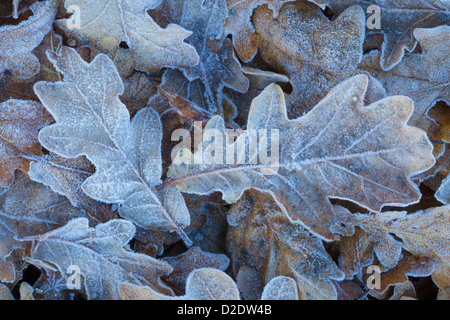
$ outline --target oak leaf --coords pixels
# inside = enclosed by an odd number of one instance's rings
[[[254,191],[247,191],[241,200],[232,206],[228,214],[229,230],[227,236],[227,248],[232,261],[233,269],[242,266],[248,266],[262,271],[266,286],[274,277],[283,276],[295,278],[301,299],[336,299],[336,291],[330,279],[342,280],[344,276],[333,261],[318,238],[312,235],[299,225],[292,224],[269,195]]]
[[[386,290],[390,286],[396,286],[399,284],[405,283],[409,281],[409,276],[418,277],[425,277],[431,275],[434,269],[434,263],[429,259],[425,257],[416,257],[407,251],[403,251],[401,259],[395,267],[384,271],[380,273],[380,286],[379,290],[382,291]]]
[[[179,296],[175,297],[163,295],[148,287],[125,283],[120,284],[119,289],[120,295],[123,300],[239,300],[239,292],[232,278],[222,271],[210,268],[202,268],[192,271],[189,275],[186,282],[186,294],[183,296]]]
[[[241,296],[243,300],[260,300],[262,293],[264,289],[264,280],[261,271],[247,266],[243,266],[239,268],[236,277],[236,284],[239,290]]]
[[[0,301],[7,300],[14,300],[14,297],[12,295],[10,291],[4,284],[0,283]]]
[[[160,277],[168,274],[173,270],[168,264],[145,255],[132,252],[127,248],[128,242],[133,238],[135,231],[134,225],[129,221],[118,219],[114,219],[93,228],[89,227],[87,218],[78,218],[70,221],[64,226],[44,234],[31,236],[22,238],[21,241],[31,241],[30,257],[26,259],[37,266],[53,271],[58,271],[64,278],[69,266],[78,266],[82,277],[81,285],[88,299],[119,299],[118,285],[125,281],[139,285],[146,285],[167,294],[172,294],[171,290],[161,282]]]
[[[336,218],[328,198],[347,199],[373,211],[380,211],[383,206],[390,204],[407,205],[418,201],[420,197],[419,189],[411,181],[411,175],[425,170],[434,164],[431,144],[423,131],[406,125],[413,108],[411,99],[401,96],[389,97],[365,107],[362,103],[369,79],[363,75],[358,75],[343,82],[331,90],[328,95],[307,114],[295,120],[287,119],[284,95],[278,85],[270,85],[252,102],[246,130],[274,132],[278,134],[279,139],[263,139],[264,148],[278,154],[277,158],[265,163],[256,161],[262,159],[262,154],[258,154],[249,147],[249,134],[242,134],[231,144],[225,143],[228,139],[222,117],[214,116],[204,129],[205,135],[218,131],[225,141],[205,136],[202,145],[202,152],[193,154],[187,149],[181,149],[167,173],[170,179],[156,188],[160,190],[175,183],[181,192],[200,194],[209,194],[215,191],[222,191],[223,199],[229,203],[237,202],[245,190],[252,188],[270,193],[290,220],[299,222],[315,234],[327,239],[335,239],[329,228],[335,224]],[[227,150],[234,148],[234,159],[230,161],[225,158]],[[215,148],[216,156],[210,156]]]
[[[222,93],[224,86],[244,94],[248,89],[248,80],[242,72],[240,63],[234,53],[232,44],[230,39],[223,39],[223,26],[227,13],[226,0],[198,0],[184,1],[165,0],[157,10],[162,19],[167,23],[176,23],[189,30],[193,31],[193,35],[186,40],[190,44],[195,47],[200,57],[198,65],[181,69],[187,81],[182,81],[189,92],[194,90],[202,92],[199,96],[203,96],[204,103],[178,92],[180,86],[175,90],[164,87],[164,81],[161,86],[169,92],[176,93],[185,98],[192,101],[205,110],[214,113],[222,114]],[[173,87],[172,80],[168,85]]]
[[[0,259],[9,255],[14,249],[23,247],[23,243],[16,240],[19,238],[44,233],[62,226],[71,219],[86,216],[84,210],[73,207],[66,198],[55,193],[49,188],[41,184],[31,181],[25,173],[18,172],[14,182],[11,186],[2,190],[0,194]]]
[[[418,211],[408,214],[404,211],[396,211],[384,212],[372,215],[358,214],[352,214],[344,210],[339,211],[340,221],[351,228],[357,226],[372,234],[378,234],[386,239],[390,242],[394,242],[417,257],[423,257],[431,259],[435,264],[435,268],[432,274],[432,278],[439,288],[444,290],[450,286],[449,246],[450,242],[449,229],[450,215],[449,204],[441,207],[435,207],[424,210]],[[396,235],[401,241],[398,240],[391,235]]]
[[[39,130],[53,121],[51,116],[40,103],[34,101],[10,99],[10,100],[0,103],[0,186],[7,187],[13,182],[15,169],[19,169],[27,173],[29,166],[30,160],[22,156],[23,154],[38,155],[42,155],[41,145],[38,140],[38,134]]]
[[[123,1],[113,0],[86,1],[82,0],[66,0],[64,4],[66,9],[77,6],[81,12],[75,13],[82,17],[80,26],[71,29],[68,23],[73,18],[57,20],[57,24],[64,29],[68,36],[76,36],[82,43],[90,46],[94,56],[100,53],[105,53],[115,62],[121,75],[129,75],[133,68],[147,72],[155,72],[164,67],[170,66],[182,68],[198,64],[198,55],[193,47],[183,41],[193,33],[173,23],[163,29],[148,15],[147,10],[153,8],[160,2],[156,0],[127,0]],[[128,49],[120,47],[121,42],[126,42]]]
[[[228,14],[224,28],[224,34],[232,34],[233,44],[240,59],[246,62],[250,61],[253,58],[257,51],[259,42],[259,37],[255,32],[254,28],[251,23],[251,17],[254,10],[259,6],[266,4],[268,5],[269,9],[273,11],[273,18],[277,17],[284,3],[290,2],[294,0],[275,0],[277,1],[269,0],[253,0],[247,1],[231,0],[227,0]]]
[[[357,73],[357,66],[362,57],[362,46],[364,39],[365,16],[360,7],[356,6],[347,9],[339,17],[332,21],[325,17],[317,6],[304,2],[295,2],[284,5],[279,15],[274,19],[272,11],[264,6],[257,8],[254,14],[254,24],[260,39],[259,51],[263,60],[277,71],[287,75],[290,79],[293,89],[287,100],[289,108],[288,115],[296,117],[309,110],[333,87],[342,81]]]
[[[49,150],[64,157],[73,158],[84,155],[96,166],[96,172],[82,183],[82,189],[90,197],[106,203],[119,203],[119,214],[145,228],[157,228],[168,231],[176,230],[186,243],[191,243],[181,229],[189,224],[189,214],[181,194],[176,188],[170,188],[162,192],[155,192],[152,187],[160,183],[162,174],[160,145],[162,132],[161,123],[158,115],[152,108],[146,108],[139,111],[130,123],[130,113],[118,98],[123,92],[122,81],[112,61],[105,54],[100,54],[89,64],[82,60],[75,50],[64,46],[59,54],[50,53],[49,58],[55,66],[64,76],[64,82],[40,82],[35,85],[35,92],[48,110],[54,117],[57,123],[40,130],[39,141]]]
[[[380,20],[379,25],[380,29],[376,27],[368,30],[367,36],[374,34],[383,34],[384,40],[381,48],[382,52],[379,62],[382,70],[386,71],[391,69],[401,61],[404,55],[405,51],[413,51],[417,43],[413,33],[416,28],[432,28],[448,23],[450,16],[450,5],[448,1],[444,0],[411,0],[405,1],[387,0],[376,0],[372,1],[356,0],[314,0],[313,2],[319,5],[324,9],[327,6],[331,7],[334,13],[339,14],[350,6],[355,5],[361,6],[365,12],[370,13],[369,6],[377,6],[380,11]]]
[[[0,27],[0,74],[9,69],[15,77],[22,79],[27,79],[37,74],[40,69],[40,63],[36,56],[30,52],[34,49],[41,43],[45,36],[51,29],[56,14],[57,4],[57,0],[46,0],[48,1],[34,3],[30,8],[34,15],[17,25],[6,25]]]
[[[420,44],[423,53],[407,53],[399,63],[393,68],[386,72],[380,68],[381,53],[377,51],[370,52],[364,56],[359,68],[368,72],[382,83],[386,90],[388,95],[406,95],[411,98],[414,102],[415,109],[409,121],[409,124],[423,129],[427,132],[434,121],[429,117],[428,112],[437,100],[445,100],[450,102],[450,65],[447,63],[450,57],[448,50],[450,43],[450,26],[441,26],[430,29],[415,29],[413,34]]]

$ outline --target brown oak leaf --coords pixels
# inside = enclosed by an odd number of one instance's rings
[[[356,6],[347,9],[339,17],[332,21],[325,17],[317,6],[304,2],[297,2],[284,5],[279,15],[274,19],[272,11],[264,6],[257,8],[254,14],[254,23],[256,31],[260,38],[259,50],[262,58],[278,72],[286,74],[289,78],[293,88],[292,92],[287,99],[289,116],[296,117],[309,110],[335,85],[357,73],[357,66],[362,57],[362,47],[364,36],[365,16],[360,7]]]
[[[330,279],[342,280],[344,276],[333,261],[318,238],[312,235],[299,225],[291,224],[289,220],[269,195],[255,191],[247,191],[241,200],[232,206],[228,215],[228,221],[230,225],[227,236],[227,249],[232,261],[232,265],[234,269],[244,266],[248,266],[262,271],[266,285],[274,278],[278,276],[287,276],[296,280],[299,293],[301,299],[336,299],[336,291]]]
[[[7,187],[13,182],[15,169],[19,169],[27,173],[29,166],[30,160],[24,157],[23,154],[32,155],[42,155],[42,148],[38,140],[38,134],[39,130],[53,121],[51,116],[40,103],[34,101],[10,99],[10,100],[0,103],[0,186]]]

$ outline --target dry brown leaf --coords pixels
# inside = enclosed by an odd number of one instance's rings
[[[389,299],[390,300],[417,300],[416,298],[416,294],[415,289],[413,285],[410,281],[407,281],[397,285],[394,287],[394,291],[392,295]]]
[[[23,158],[21,154],[42,155],[41,145],[38,140],[38,131],[45,126],[51,123],[54,120],[41,104],[36,101],[11,99],[0,104],[0,184],[3,188],[12,184],[14,177],[14,171],[17,169],[27,172],[29,168],[29,159]]]
[[[123,283],[119,285],[119,292],[123,300],[239,300],[239,292],[232,278],[222,271],[210,268],[203,268],[192,271],[189,275],[186,282],[186,294],[183,296],[172,297],[163,295],[155,291],[149,287],[145,287],[127,283]]]
[[[344,279],[346,280],[340,281],[333,281],[337,291],[337,299],[340,300],[368,300],[366,299],[368,298],[364,297],[364,292],[361,286],[360,281],[355,279],[349,280]]]
[[[38,81],[56,81],[60,80],[60,75],[53,69],[53,65],[48,60],[46,54],[46,50],[57,51],[62,44],[62,37],[53,32],[49,32],[44,38],[40,45],[37,46],[32,52],[38,59],[40,63],[40,72],[34,76],[28,79],[19,79],[15,77],[9,72],[5,72],[0,78],[0,101],[5,101],[12,98],[26,100],[38,100],[38,99],[33,90],[33,85]]]
[[[277,17],[284,3],[290,2],[294,0],[249,0],[245,1],[237,0],[227,0],[228,16],[225,23],[224,30],[225,35],[232,34],[233,44],[237,54],[240,59],[246,62],[250,61],[253,58],[257,51],[259,42],[259,37],[255,32],[254,28],[251,23],[251,17],[254,10],[259,6],[266,4],[273,13],[273,18]]]
[[[450,267],[449,263],[450,259],[449,255],[450,241],[449,229],[450,217],[450,206],[447,205],[439,207],[435,207],[408,214],[404,211],[392,211],[368,215],[364,214],[352,214],[345,210],[340,210],[339,215],[342,222],[351,227],[356,225],[372,235],[378,235],[386,240],[386,244],[390,245],[395,242],[418,258],[424,257],[432,260],[435,264],[435,268],[432,274],[432,278],[439,288],[446,290],[450,285]],[[395,235],[402,240],[398,240],[391,235]]]
[[[363,278],[362,272],[363,268],[372,264],[374,259],[373,252],[373,244],[369,237],[369,234],[359,228],[355,228],[354,233],[351,235],[342,236],[340,240],[340,252],[338,258],[339,267],[344,271],[346,279],[353,279],[355,275],[361,282]]]
[[[242,266],[248,266],[262,271],[265,284],[277,276],[287,276],[296,280],[301,299],[336,299],[336,291],[330,279],[342,280],[344,276],[325,250],[321,241],[307,232],[304,228],[298,225],[292,224],[269,195],[255,191],[247,191],[241,200],[232,206],[228,214],[228,221],[230,225],[227,237],[227,248],[232,261],[232,266],[236,270]]]
[[[193,33],[173,23],[162,29],[147,13],[147,9],[155,8],[160,2],[156,0],[112,0],[99,0],[95,1],[75,0],[65,0],[65,7],[78,6],[82,17],[80,27],[71,29],[67,22],[71,19],[57,20],[57,24],[65,31],[68,36],[76,36],[82,43],[90,46],[95,57],[99,53],[105,53],[115,62],[121,75],[129,75],[134,68],[148,72],[156,72],[163,67],[170,66],[182,68],[192,66],[198,63],[198,56],[196,49],[183,41]],[[121,42],[126,42],[128,49],[119,47]]]
[[[409,280],[408,276],[419,277],[423,277],[431,275],[434,269],[434,263],[429,259],[425,257],[417,257],[406,251],[403,251],[403,256],[399,261],[397,265],[393,269],[386,270],[380,273],[380,282],[381,288],[377,290],[379,290],[382,292],[386,290],[390,286],[395,286],[406,282]]]
[[[33,16],[17,25],[8,25],[0,27],[0,74],[7,70],[11,71],[14,76],[21,79],[27,79],[37,74],[40,69],[40,63],[37,57],[31,53],[42,41],[47,33],[50,31],[56,14],[57,4],[57,0],[46,0],[48,1],[35,3],[29,8],[33,11]]]
[[[417,43],[413,35],[413,31],[417,28],[430,28],[439,26],[448,23],[450,16],[450,3],[446,0],[409,0],[405,1],[389,0],[374,0],[370,1],[358,0],[313,0],[313,2],[324,8],[328,5],[337,15],[350,6],[355,5],[360,5],[366,13],[367,8],[372,5],[378,6],[380,10],[380,25],[381,29],[374,28],[368,30],[367,35],[380,34],[384,35],[384,41],[382,47],[382,53],[380,63],[382,70],[386,71],[391,69],[401,61],[404,55],[405,51],[413,51]]]
[[[199,156],[186,149],[181,149],[167,173],[170,179],[156,189],[176,184],[180,191],[188,193],[209,194],[215,191],[222,191],[223,199],[229,203],[235,203],[247,189],[253,188],[270,193],[290,219],[301,223],[315,234],[327,239],[336,238],[329,229],[337,222],[329,198],[347,199],[375,212],[387,205],[406,205],[418,202],[420,193],[410,176],[430,168],[434,163],[431,144],[423,131],[406,125],[413,108],[411,99],[401,96],[388,97],[368,106],[362,106],[369,79],[363,75],[358,75],[343,82],[331,90],[328,95],[303,117],[291,120],[287,117],[284,95],[279,86],[270,84],[253,102],[250,109],[247,130],[265,130],[278,132],[279,158],[268,163],[255,162],[256,154],[249,149],[248,134],[241,134],[231,146],[206,137],[202,144],[203,163],[199,164]],[[210,128],[228,140],[223,119],[215,115],[204,128],[205,136]],[[207,158],[213,149],[224,151],[213,161]],[[235,148],[233,161],[225,160],[226,150]],[[277,143],[267,141],[267,151],[277,147]],[[245,159],[243,164],[235,159]]]
[[[0,282],[9,283],[13,282],[15,279],[15,268],[13,263],[4,259],[0,259]]]
[[[132,116],[138,111],[143,108],[147,106],[148,101],[150,97],[156,93],[157,86],[160,81],[159,77],[151,76],[146,73],[135,71],[132,75],[124,79],[123,78],[124,86],[124,92],[121,96],[121,100],[126,106]]]
[[[409,121],[409,124],[423,129],[429,131],[433,121],[428,114],[429,109],[434,105],[437,100],[445,100],[450,102],[450,65],[448,62],[450,58],[448,48],[450,45],[450,26],[442,26],[431,29],[418,29],[414,30],[414,36],[419,42],[422,49],[422,54],[412,53],[407,53],[396,67],[387,72],[382,70],[380,66],[380,52],[373,51],[364,56],[363,60],[359,66],[360,69],[365,70],[381,82],[386,89],[388,95],[405,95],[411,98],[414,102],[414,111]]]
[[[273,12],[264,6],[256,9],[254,15],[254,24],[260,39],[259,51],[263,60],[278,72],[285,74],[289,77],[293,90],[287,100],[289,117],[297,117],[309,110],[322,99],[329,90],[340,82],[357,73],[357,65],[361,60],[365,26],[365,19],[364,12],[357,6],[349,8],[333,21],[328,20],[317,6],[300,1],[284,5],[279,15],[274,19]]]

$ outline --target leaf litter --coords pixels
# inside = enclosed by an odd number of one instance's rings
[[[447,1],[371,1],[381,12],[379,28],[372,28],[373,17],[367,1],[299,0],[294,1],[174,0],[107,1],[57,0],[8,0],[0,5],[0,279],[0,300],[21,299],[242,300],[376,299],[381,300],[448,299],[450,290],[449,175],[449,86],[448,51],[450,11]],[[265,142],[252,151],[252,132],[268,132],[256,140]],[[70,291],[70,270],[79,270],[77,287]],[[371,270],[379,272],[380,283],[372,283]],[[271,161],[260,162],[263,152]]]

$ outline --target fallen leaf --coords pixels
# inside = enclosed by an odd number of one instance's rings
[[[27,260],[37,266],[59,272],[64,277],[72,272],[68,271],[69,266],[77,266],[81,272],[82,280],[82,287],[88,299],[119,299],[118,284],[125,281],[139,285],[146,285],[167,294],[172,294],[171,290],[166,286],[162,284],[160,277],[168,274],[173,270],[168,264],[145,255],[131,252],[126,247],[129,241],[133,238],[135,231],[134,225],[130,221],[115,219],[111,220],[106,223],[98,225],[94,228],[90,228],[86,218],[78,218],[70,221],[64,226],[41,235],[36,235],[22,238],[21,241],[32,241],[30,256]]]
[[[363,268],[372,264],[374,259],[373,250],[374,245],[370,239],[370,235],[360,228],[356,227],[353,234],[342,236],[340,240],[340,250],[338,258],[339,267],[345,274],[345,278],[351,280],[355,275],[358,280],[362,281],[363,277]]]
[[[39,140],[45,148],[64,157],[73,158],[84,155],[96,166],[96,172],[82,183],[82,189],[87,195],[99,201],[119,204],[119,214],[145,228],[158,228],[166,231],[175,230],[187,244],[191,243],[182,229],[189,224],[189,214],[181,194],[176,188],[170,188],[161,192],[155,192],[151,186],[161,183],[161,141],[162,129],[158,114],[152,108],[146,108],[139,111],[130,123],[130,114],[118,97],[123,91],[122,81],[112,61],[105,54],[100,54],[89,64],[82,60],[75,50],[64,46],[59,55],[52,53],[48,57],[64,76],[64,82],[40,82],[35,85],[35,91],[44,105],[55,118],[56,124],[44,128],[40,131]]]
[[[295,280],[289,277],[281,276],[277,276],[269,281],[269,282],[264,288],[261,298],[261,300],[299,300],[297,288]]]
[[[186,286],[186,281],[190,273],[196,269],[207,268],[211,268],[223,271],[227,270],[230,260],[225,254],[217,254],[205,252],[199,247],[194,246],[190,248],[185,253],[175,256],[162,258],[161,260],[169,264],[174,268],[171,274],[164,278],[165,281],[182,294],[184,294],[184,290]]]
[[[259,6],[266,4],[273,13],[273,18],[277,17],[284,3],[291,2],[292,0],[281,0],[276,1],[270,0],[251,0],[247,1],[233,0],[226,0],[228,10],[228,14],[224,28],[225,35],[232,34],[233,45],[236,50],[236,52],[240,59],[246,62],[251,61],[257,51],[259,42],[259,37],[255,32],[254,28],[251,22],[251,17],[254,10]]]
[[[9,290],[6,286],[1,283],[0,284],[0,300],[14,300],[14,298]]]
[[[128,283],[121,283],[119,286],[119,291],[123,300],[239,300],[239,293],[235,283],[229,276],[222,271],[210,268],[204,268],[200,269],[196,269],[190,273],[186,282],[186,294],[183,296],[173,297],[163,295],[153,290],[152,288],[140,286]]]
[[[273,12],[265,6],[256,9],[254,15],[254,23],[256,31],[260,38],[259,48],[262,59],[278,72],[285,74],[289,77],[293,89],[287,100],[289,117],[297,117],[309,110],[322,99],[329,90],[342,81],[356,74],[358,65],[362,57],[362,46],[364,39],[365,16],[360,7],[355,6],[347,9],[336,19],[331,21],[326,18],[318,7],[312,4],[303,2],[285,4],[276,19]]]
[[[55,193],[49,188],[41,184],[31,181],[27,175],[19,172],[16,176],[14,183],[0,192],[0,259],[9,255],[14,249],[23,247],[23,244],[15,239],[37,234],[44,233],[62,226],[73,218],[87,216],[83,210],[73,207],[66,198]]]
[[[36,56],[40,64],[40,70],[38,74],[28,79],[19,79],[15,77],[8,71],[4,73],[2,78],[0,75],[0,86],[3,90],[0,90],[0,101],[5,101],[9,99],[32,100],[39,101],[33,90],[33,85],[38,81],[56,81],[61,80],[60,75],[53,69],[53,65],[48,60],[46,54],[46,50],[57,51],[62,44],[62,37],[53,32],[49,32],[42,41],[31,53]]]
[[[447,23],[450,16],[450,5],[447,0],[411,0],[407,1],[387,0],[375,0],[370,2],[362,0],[315,0],[311,2],[321,5],[322,8],[329,5],[335,14],[339,14],[351,5],[360,5],[370,18],[368,6],[377,6],[380,10],[380,29],[374,28],[368,30],[367,35],[380,34],[384,34],[384,40],[381,48],[382,52],[380,63],[382,70],[387,71],[396,66],[403,58],[405,51],[413,51],[417,43],[413,35],[413,31],[417,28],[433,28]]]
[[[28,173],[31,179],[49,186],[53,191],[68,198],[73,206],[84,209],[92,219],[101,222],[105,222],[118,216],[111,210],[111,206],[95,200],[87,196],[82,190],[82,185],[85,180],[93,174],[95,170],[93,165],[84,157],[68,159],[52,153],[39,157],[30,157],[27,159],[32,159]]]
[[[364,292],[361,286],[359,281],[354,279],[350,280],[345,280],[345,279],[341,281],[334,281],[334,284],[336,288],[337,292],[337,299],[340,300],[368,300],[366,299],[368,298],[364,297]]]
[[[411,281],[406,281],[406,282],[399,284],[394,287],[394,291],[392,295],[389,299],[390,300],[417,300],[416,298],[416,294],[415,289]]]
[[[46,0],[48,1],[34,3],[30,8],[33,14],[28,20],[24,21],[17,25],[10,25],[0,26],[0,74],[7,70],[11,71],[14,76],[21,79],[27,79],[37,74],[40,69],[40,64],[38,58],[30,52],[42,42],[47,33],[50,31],[56,14],[57,4],[57,0]]]
[[[232,119],[243,128],[245,126],[248,116],[249,108],[253,99],[259,95],[266,87],[272,83],[285,83],[289,82],[289,78],[284,75],[276,73],[270,71],[266,71],[249,67],[242,67],[242,71],[249,80],[249,90],[245,93],[241,93],[224,87],[224,98],[230,101],[237,113]]]
[[[359,68],[367,71],[382,83],[387,92],[387,95],[406,95],[414,101],[414,111],[409,121],[409,124],[423,129],[428,132],[433,122],[428,113],[429,109],[434,105],[437,100],[443,100],[450,101],[450,66],[447,62],[450,57],[447,49],[450,44],[450,26],[442,26],[431,29],[418,29],[414,30],[414,36],[419,42],[422,49],[422,54],[412,53],[407,53],[399,63],[392,69],[386,72],[380,68],[380,62],[381,56],[380,52],[374,51],[370,52],[364,56]]]
[[[10,100],[0,103],[0,183],[1,187],[8,187],[13,182],[15,169],[19,169],[27,173],[30,160],[22,156],[23,154],[30,155],[42,155],[41,145],[38,140],[38,134],[39,130],[53,121],[51,116],[40,103],[34,101],[10,99]]]
[[[82,17],[80,26],[71,28],[72,18],[57,20],[57,24],[64,30],[67,35],[77,37],[82,43],[90,46],[95,57],[98,53],[105,53],[115,62],[121,75],[129,75],[135,67],[139,71],[155,72],[164,67],[172,66],[181,68],[193,66],[198,63],[198,55],[193,47],[183,41],[193,33],[173,23],[165,28],[160,28],[147,13],[147,9],[154,8],[160,2],[156,0],[141,0],[137,1],[129,0],[104,0],[87,2],[83,0],[66,0],[64,4],[66,9],[77,6]],[[119,47],[121,42],[126,42],[128,49]]]
[[[431,144],[423,131],[406,125],[413,108],[410,98],[399,96],[389,97],[367,106],[362,105],[368,81],[366,76],[358,75],[343,82],[330,91],[328,95],[307,114],[293,121],[287,118],[283,91],[276,85],[270,85],[253,101],[250,109],[247,130],[274,132],[276,138],[263,140],[263,147],[273,152],[269,162],[251,149],[257,146],[249,147],[250,134],[241,134],[231,146],[221,140],[229,141],[222,118],[213,116],[204,129],[205,135],[219,132],[222,138],[214,139],[204,136],[201,153],[192,154],[189,149],[182,149],[168,171],[169,180],[156,188],[160,189],[176,184],[179,190],[186,193],[205,194],[220,190],[226,203],[235,203],[246,190],[252,188],[270,193],[290,219],[301,223],[313,233],[325,239],[335,239],[329,228],[337,222],[329,198],[347,199],[373,211],[379,211],[388,204],[408,205],[421,199],[419,190],[411,181],[411,175],[426,170],[434,164]],[[225,158],[226,149],[236,148],[232,160]],[[210,153],[214,150],[224,150],[214,158]]]
[[[347,211],[343,210],[338,211],[340,218],[343,223],[350,226],[358,226],[371,234],[377,233],[383,236],[391,242],[395,241],[403,248],[419,258],[425,257],[430,259],[435,263],[435,268],[432,274],[432,278],[439,288],[444,290],[450,286],[450,282],[449,247],[450,237],[448,233],[450,217],[449,205],[439,207],[435,207],[408,214],[404,211],[392,211],[369,215],[363,214],[351,214]],[[401,241],[398,240],[391,235],[396,235]]]
[[[416,257],[410,253],[404,250],[403,256],[399,261],[397,265],[393,269],[386,270],[380,273],[380,280],[381,288],[377,289],[382,292],[386,290],[389,286],[393,286],[397,287],[397,285],[405,283],[409,281],[409,276],[416,277],[423,277],[431,275],[434,269],[434,265],[432,261],[425,257]]]
[[[281,276],[291,277],[296,281],[301,299],[336,299],[336,291],[330,279],[342,280],[344,276],[324,249],[322,242],[299,225],[291,224],[289,220],[269,195],[255,191],[247,191],[241,200],[232,206],[228,214],[229,230],[227,236],[227,249],[232,261],[232,265],[234,269],[244,266],[248,266],[261,271],[266,285],[274,278]]]
[[[259,270],[245,266],[241,266],[236,276],[236,284],[239,290],[241,298],[244,300],[260,300],[262,293],[264,289],[264,280],[262,274]]]
[[[190,44],[195,47],[200,57],[198,65],[182,69],[184,75],[190,83],[196,80],[201,80],[201,88],[199,88],[203,93],[206,105],[204,106],[196,100],[182,94],[176,90],[168,90],[166,91],[176,93],[185,98],[196,103],[205,110],[212,113],[223,114],[223,108],[221,99],[223,88],[227,87],[239,92],[245,93],[248,89],[248,80],[242,72],[240,63],[234,53],[231,41],[228,39],[223,39],[223,27],[227,13],[226,0],[206,0],[182,1],[166,0],[157,9],[159,13],[166,21],[166,23],[176,23],[189,30],[193,31],[193,35],[186,40]],[[166,90],[162,82],[161,87]]]

